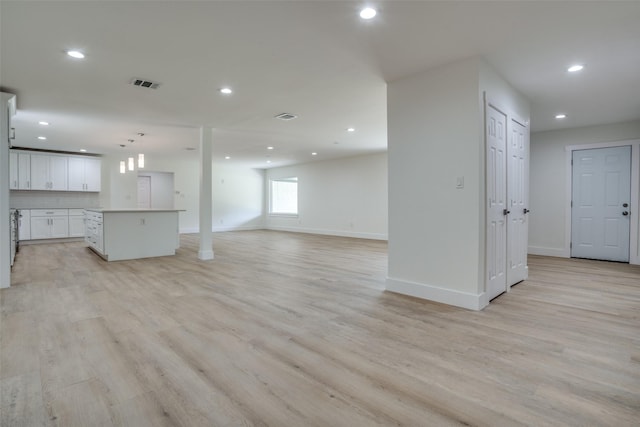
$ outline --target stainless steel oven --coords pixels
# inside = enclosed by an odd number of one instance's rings
[[[10,261],[11,259],[10,265],[13,266],[15,258],[16,253],[18,249],[18,231],[19,211],[11,208],[10,212],[11,234],[11,256]]]

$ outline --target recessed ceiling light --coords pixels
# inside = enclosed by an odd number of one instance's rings
[[[272,146],[268,146],[267,148],[268,150],[272,150],[275,148]]]
[[[225,156],[226,161],[227,160],[231,159],[231,157],[229,156]]]
[[[40,140],[45,140],[48,139],[44,136],[38,136],[37,138]]]
[[[185,150],[188,151],[195,151],[195,148],[193,147],[186,147]]]
[[[565,119],[567,117],[566,114],[558,114],[554,117],[557,119]]]
[[[267,160],[266,163],[271,163],[271,160]]]
[[[317,154],[317,152],[312,152],[311,154],[312,156],[316,156]]]
[[[567,70],[569,72],[576,72],[580,71],[585,67],[582,65],[578,64],[570,66]]]
[[[355,130],[356,129],[351,127],[346,129],[348,130],[346,131],[350,132],[354,132]]]
[[[83,152],[87,152],[87,150],[85,149],[81,149],[78,151]]]
[[[370,7],[366,7],[360,11],[360,16],[361,18],[366,20],[371,19],[376,16],[377,12],[376,10]]]
[[[232,89],[227,87],[224,87],[219,90],[222,94],[230,94],[232,93]]]
[[[85,56],[82,52],[75,50],[69,50],[68,52],[67,50],[67,55],[77,59],[81,59],[85,58]]]
[[[37,122],[41,125],[46,126],[50,125],[49,124],[49,122],[43,121],[42,121]]]

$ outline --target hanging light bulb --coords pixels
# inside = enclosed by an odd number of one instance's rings
[[[144,168],[145,161],[143,152],[142,154],[141,152],[139,155],[138,153],[138,168]]]
[[[128,160],[128,169],[129,171],[133,171],[135,167],[134,160],[134,158],[133,157],[129,157]]]
[[[126,168],[125,161],[120,161],[120,173],[123,174],[126,172]]]

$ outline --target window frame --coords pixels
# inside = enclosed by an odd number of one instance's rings
[[[299,197],[298,176],[292,176],[290,177],[277,178],[269,179],[269,184],[268,211],[268,215],[272,217],[291,218],[299,218]],[[273,186],[274,182],[292,182],[296,184],[296,213],[278,212],[273,212]]]

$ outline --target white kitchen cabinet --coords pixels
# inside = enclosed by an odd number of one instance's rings
[[[69,157],[68,162],[68,191],[75,191],[99,192],[101,185],[101,163],[100,159],[84,157]]]
[[[64,156],[39,154],[31,154],[31,190],[38,190],[67,191],[68,169],[68,157]]]
[[[69,209],[68,221],[69,223],[69,230],[68,237],[85,237],[85,217],[83,209]]]
[[[18,153],[10,150],[9,156],[10,160],[9,167],[10,176],[9,185],[10,190],[14,190],[18,189]]]
[[[17,153],[18,165],[18,190],[31,190],[31,157],[30,153],[19,152]]]
[[[30,154],[21,151],[11,150],[10,153],[10,190],[29,190],[31,178],[30,173]]]
[[[31,240],[58,238],[65,238],[69,237],[68,209],[54,209],[50,210],[38,209],[32,209],[30,222],[31,226]]]
[[[96,253],[108,261],[112,261],[152,257],[174,255],[176,250],[179,246],[178,221],[178,210],[116,210],[86,209],[87,227],[86,241]]]
[[[20,209],[20,216],[18,219],[18,240],[21,241],[27,240],[31,240],[31,231],[30,210],[26,209]]]
[[[91,211],[85,211],[85,240],[89,246],[92,249],[102,256],[104,252],[103,237],[103,217],[102,213]]]

